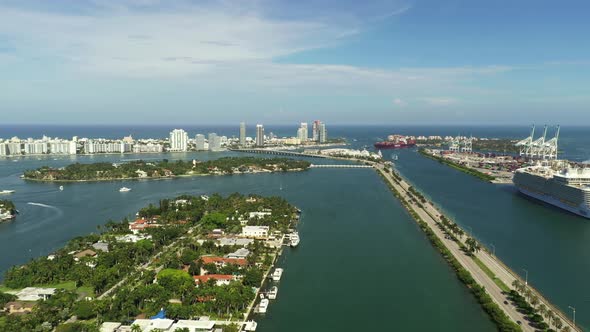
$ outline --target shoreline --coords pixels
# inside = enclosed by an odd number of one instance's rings
[[[498,179],[497,177],[480,172],[480,171],[470,167],[462,165],[442,157],[436,156],[431,154],[427,152],[422,148],[418,150],[419,153],[427,158],[431,159],[457,170],[475,177],[481,180],[491,183],[495,183]]]
[[[149,181],[156,180],[170,180],[180,178],[184,178],[206,176],[220,176],[243,175],[253,174],[268,173],[275,173],[298,172],[302,172],[308,169],[296,169],[298,170],[274,171],[259,171],[243,173],[244,172],[238,173],[214,174],[186,174],[163,177],[153,177],[135,178],[137,177],[129,178],[98,179],[88,180],[54,180],[38,179],[23,177],[22,180],[29,181],[49,183],[81,183],[104,182],[114,182],[118,181],[143,180]]]

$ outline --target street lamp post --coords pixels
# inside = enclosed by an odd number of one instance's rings
[[[575,326],[575,322],[576,318],[575,320],[576,314],[576,308],[572,306],[568,306],[571,310],[572,308],[573,314],[573,326],[575,330],[576,324]]]
[[[529,285],[528,284],[528,270],[527,270],[523,268],[522,270],[525,271],[525,286]]]

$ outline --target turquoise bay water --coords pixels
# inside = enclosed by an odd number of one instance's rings
[[[301,173],[200,177],[152,181],[124,181],[64,184],[64,191],[59,191],[57,184],[25,182],[17,177],[24,170],[48,163],[57,166],[73,162],[69,158],[40,160],[29,158],[17,161],[0,160],[0,184],[18,191],[11,196],[21,212],[16,220],[0,225],[0,250],[5,253],[0,259],[0,269],[4,272],[10,265],[23,263],[33,257],[47,254],[74,236],[96,231],[96,226],[111,218],[117,220],[134,214],[139,208],[163,198],[187,193],[197,195],[218,192],[224,194],[236,192],[283,196],[304,211],[299,228],[302,239],[298,249],[286,249],[278,264],[286,269],[279,287],[279,296],[271,305],[266,317],[257,317],[260,331],[348,331],[373,329],[427,331],[494,331],[494,326],[472,297],[388,190],[375,172],[369,169],[314,169]],[[97,157],[77,157],[82,162],[101,160],[115,161],[137,157],[112,155]],[[207,158],[230,154],[189,153],[174,155],[167,158]],[[127,193],[117,192],[122,185],[133,189]]]

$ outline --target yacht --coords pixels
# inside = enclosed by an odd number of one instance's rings
[[[254,321],[246,321],[244,325],[244,331],[255,331],[257,327],[257,323]]]
[[[290,236],[290,246],[293,247],[297,247],[300,241],[300,238],[298,233],[296,232],[292,232]]]
[[[126,187],[123,187],[119,189],[119,192],[127,192],[131,191],[131,189]]]
[[[272,273],[271,277],[273,281],[280,281],[283,271],[283,269],[281,268],[276,268],[274,272]]]
[[[276,286],[272,286],[270,290],[267,295],[268,299],[276,299],[278,292],[278,287]]]
[[[258,309],[258,312],[261,313],[266,313],[269,304],[269,300],[265,298],[263,298],[260,302]]]
[[[2,190],[1,192],[0,190],[0,194],[11,194],[15,192],[15,190]]]

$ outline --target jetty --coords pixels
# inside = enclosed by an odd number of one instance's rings
[[[563,326],[567,326],[573,331],[580,331],[569,318],[547,300],[525,280],[521,278],[492,254],[483,250],[473,254],[473,259],[465,253],[458,242],[465,246],[466,239],[459,238],[457,242],[452,238],[446,235],[441,226],[444,215],[430,202],[420,203],[413,199],[409,183],[398,175],[395,180],[393,174],[380,164],[376,163],[375,168],[394,189],[399,195],[406,208],[417,215],[421,220],[425,222],[431,231],[461,265],[464,269],[468,271],[476,282],[485,288],[486,292],[510,319],[518,324],[523,331],[535,331],[536,329],[529,325],[529,320],[526,314],[521,313],[510,301],[503,287],[510,287],[515,280],[525,284],[530,291],[539,298],[539,302],[551,310],[561,319]],[[476,260],[482,261],[481,266]]]

